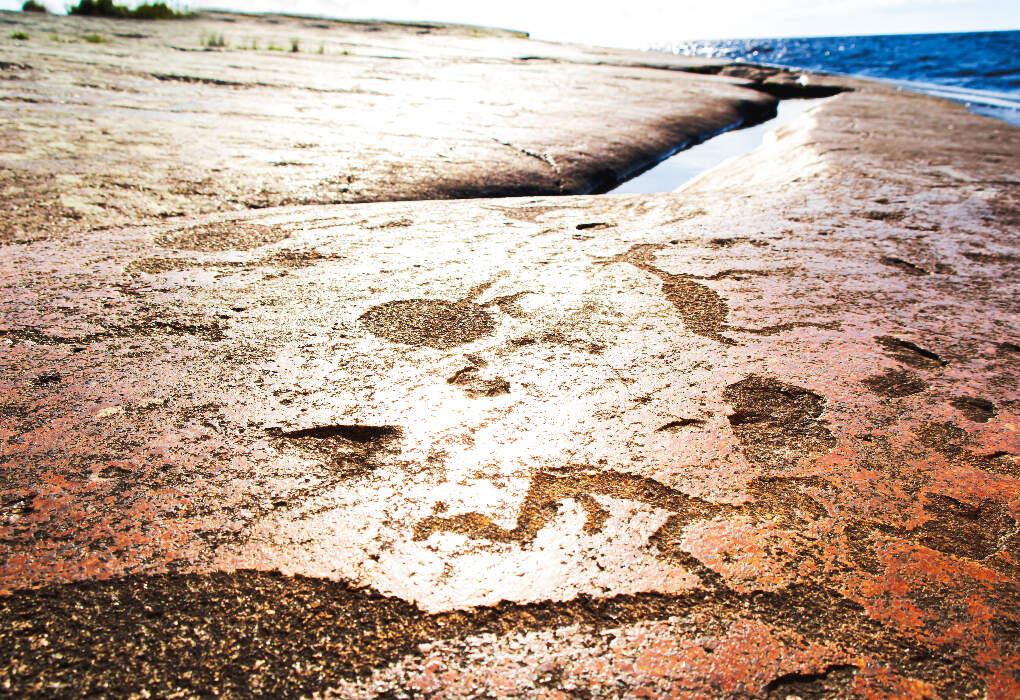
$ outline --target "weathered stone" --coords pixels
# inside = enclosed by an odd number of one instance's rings
[[[1017,299],[1020,131],[939,100],[855,82],[856,91],[825,100],[760,149],[707,174],[677,194],[364,203],[189,215],[140,226],[93,230],[101,216],[0,247],[0,441],[0,645],[5,691],[20,695],[209,692],[372,697],[380,693],[525,696],[581,691],[596,695],[1014,697],[1020,693],[1020,348]],[[550,71],[626,70],[652,81],[686,79],[675,72],[567,62],[579,49],[551,48],[556,60],[506,64]],[[480,65],[450,60],[460,68],[433,78],[432,100],[459,74],[481,75]],[[234,76],[202,67],[225,54],[178,52],[219,80]],[[422,50],[393,69],[408,75],[430,64]],[[164,80],[160,85],[234,91],[230,86]],[[608,141],[619,125],[605,118],[595,138]],[[412,151],[404,161],[411,184],[421,165]],[[520,172],[486,160],[496,180]],[[37,153],[25,159],[41,171],[56,167]],[[424,46],[404,30],[399,45]]]
[[[0,241],[25,241],[80,228],[117,226],[197,214],[289,205],[543,194],[578,194],[604,190],[678,146],[742,121],[754,123],[774,115],[775,99],[752,81],[686,72],[719,61],[529,41],[518,33],[470,27],[300,20],[217,14],[193,21],[150,23],[142,36],[131,21],[9,13],[7,18],[37,39],[5,47],[13,56],[0,110],[0,147],[6,155],[0,166]],[[280,229],[260,230],[253,223],[230,234],[213,222],[165,232],[162,245],[185,250],[243,248],[273,239]],[[230,47],[203,48],[202,37],[222,34]],[[266,50],[289,45],[297,40],[298,53]],[[80,38],[91,32],[105,41],[91,45]]]

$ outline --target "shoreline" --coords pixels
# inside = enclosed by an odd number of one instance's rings
[[[703,74],[729,71],[710,62],[673,59],[642,65],[643,53],[526,41],[500,31],[476,37],[462,27],[438,28],[425,35],[406,25],[330,23],[210,14],[203,19],[143,25],[147,35],[124,30],[140,26],[132,20],[12,15],[33,39],[11,43],[4,119],[32,123],[32,130],[15,129],[2,163],[7,179],[27,196],[9,200],[0,217],[21,241],[21,230],[55,231],[62,227],[116,226],[134,220],[156,221],[190,212],[299,204],[580,194],[606,191],[679,150],[736,125],[757,123],[774,115],[776,94],[794,95],[842,88],[797,84],[796,75],[761,69],[718,78]],[[421,124],[417,105],[449,105],[462,98],[453,82],[441,96],[422,92],[421,70],[455,71],[470,71],[460,81],[474,94],[472,117],[429,113]],[[19,162],[63,163],[69,171],[58,189],[50,186]],[[192,49],[200,37],[223,34],[233,48]],[[375,114],[390,114],[386,137],[371,144]],[[54,146],[85,137],[96,144],[85,154]],[[265,47],[285,44],[292,33],[302,53],[268,52]],[[207,113],[234,113],[234,128],[207,122]],[[292,136],[287,109],[295,111],[304,134]],[[480,49],[492,55],[483,63],[471,64]],[[494,91],[485,79],[507,81],[504,89]],[[419,96],[412,105],[400,97],[400,89]],[[88,45],[81,37],[90,32],[102,42]],[[55,69],[32,71],[35,60]],[[566,81],[566,91],[542,85]],[[391,56],[372,47],[382,40]],[[145,129],[136,117],[144,115],[150,125]],[[678,95],[664,104],[661,94]]]
[[[1008,51],[1009,40],[1020,36],[1018,29],[995,32],[967,32],[952,34],[927,33],[880,36],[798,37],[693,41],[650,49],[657,52],[718,57],[737,64],[770,66],[789,70],[875,81],[905,89],[954,100],[971,106],[976,113],[1001,119],[1015,126],[1020,126],[1020,93],[1004,77],[1015,73],[1016,69],[1005,60],[992,58]],[[965,63],[968,67],[952,73],[950,66]],[[942,56],[942,69],[932,63],[934,56]],[[950,36],[956,37],[952,44],[944,40]],[[839,60],[830,60],[829,55],[838,56]]]

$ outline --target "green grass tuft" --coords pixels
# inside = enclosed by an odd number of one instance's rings
[[[290,41],[290,52],[295,53],[300,52],[300,41],[296,38],[292,38]]]
[[[208,48],[224,48],[229,46],[223,34],[212,33],[208,33],[203,32],[200,37],[201,45]]]
[[[15,31],[9,35],[9,38],[16,40],[27,40],[31,37],[26,32],[20,31]]]
[[[195,13],[184,11],[179,11],[172,8],[164,2],[144,3],[134,8],[129,8],[123,5],[116,4],[113,0],[80,0],[78,4],[68,9],[68,14],[72,15],[95,16],[129,19],[159,20],[166,19],[182,19],[194,17]]]
[[[86,42],[93,44],[101,44],[106,42],[106,39],[102,35],[95,33],[90,33],[92,34],[87,34],[82,37]]]

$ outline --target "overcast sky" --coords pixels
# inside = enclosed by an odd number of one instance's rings
[[[178,4],[196,9],[209,8],[233,9],[249,12],[283,12],[336,17],[444,21],[498,26],[528,31],[536,38],[631,46],[645,46],[675,39],[871,34],[1014,29],[1020,29],[1020,0],[615,0],[609,3],[604,0],[516,0],[512,1],[472,0],[182,0]],[[69,0],[44,0],[53,11],[63,11]],[[0,9],[19,9],[23,0],[0,0]],[[121,0],[122,4],[135,5],[138,0]]]

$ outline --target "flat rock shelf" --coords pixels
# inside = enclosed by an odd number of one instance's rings
[[[497,30],[210,14],[188,22],[143,23],[2,13],[0,19],[31,38],[4,43],[0,274],[0,689],[11,696],[538,697],[591,696],[1015,698],[1020,694],[1020,242],[1019,129],[941,100],[875,84],[540,42]],[[710,170],[677,193],[596,196],[681,144],[743,121],[764,120],[803,83],[841,89],[748,153]],[[300,52],[268,51],[296,38]],[[214,31],[229,47],[202,46]]]

